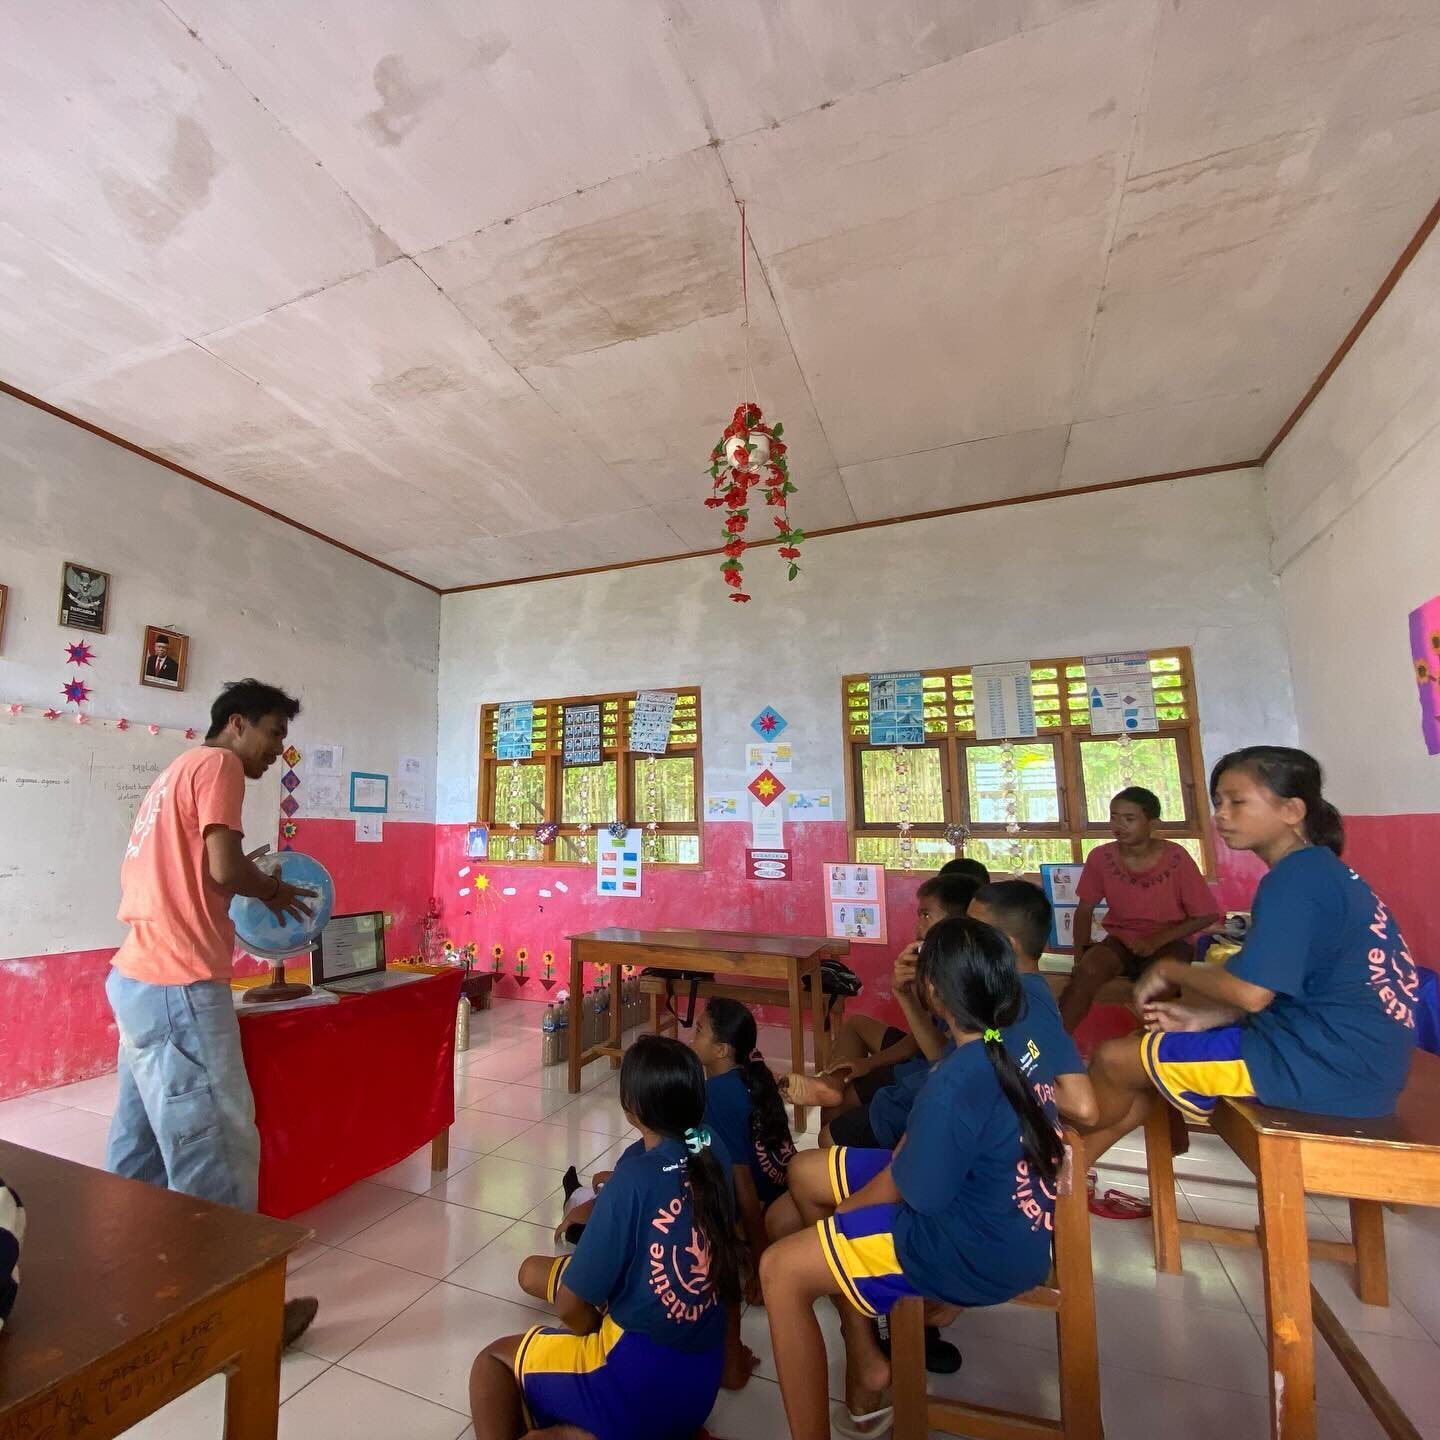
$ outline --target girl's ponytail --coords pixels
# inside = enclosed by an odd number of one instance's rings
[[[710,1132],[702,1126],[687,1129],[685,1139],[689,1153],[686,1169],[697,1227],[706,1238],[710,1254],[710,1279],[719,1300],[727,1305],[740,1303],[743,1293],[739,1244],[735,1231],[735,1213],[728,1180],[710,1145]]]
[[[992,1028],[985,1030],[983,1043],[1001,1089],[1020,1121],[1022,1148],[1031,1172],[1042,1180],[1046,1188],[1053,1192],[1065,1158],[1065,1147],[1052,1122],[1037,1099],[1033,1089],[1005,1048],[1000,1030]]]
[[[786,1155],[793,1149],[793,1139],[783,1100],[773,1073],[758,1054],[756,1022],[750,1010],[740,1002],[724,997],[717,997],[707,1001],[706,1014],[711,1031],[717,1041],[730,1047],[751,1102],[752,1139],[767,1153],[778,1157]],[[738,1162],[748,1157],[731,1157]]]

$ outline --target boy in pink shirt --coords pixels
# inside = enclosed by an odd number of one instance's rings
[[[258,897],[278,916],[306,917],[308,891],[263,872],[244,855],[241,812],[246,779],[259,779],[281,754],[299,703],[273,686],[249,679],[227,687],[211,708],[211,725],[204,744],[181,755],[155,780],[140,805],[121,865],[121,918],[131,930],[114,957],[105,989],[119,1029],[117,1102],[108,1137],[106,1168],[119,1175],[254,1211],[258,1197],[259,1140],[230,985],[235,934],[228,912],[233,895]],[[313,1297],[286,1302],[285,1343],[297,1339],[317,1311]]]
[[[1066,1029],[1073,1032],[1084,1019],[1102,985],[1122,974],[1133,980],[1155,959],[1171,958],[1188,962],[1194,957],[1190,937],[1214,924],[1219,918],[1209,888],[1190,855],[1182,846],[1155,836],[1151,827],[1161,816],[1160,799],[1150,790],[1135,785],[1119,792],[1110,803],[1110,826],[1116,842],[1097,847],[1087,859],[1079,882],[1073,941],[1075,960],[1071,980],[1058,1002]],[[1095,907],[1104,900],[1109,906],[1105,919],[1106,939],[1092,945],[1092,923]]]

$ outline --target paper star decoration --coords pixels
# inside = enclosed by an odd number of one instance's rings
[[[89,665],[93,660],[95,653],[87,643],[82,641],[74,644],[67,645],[68,663],[78,665]]]
[[[44,717],[48,720],[52,720],[59,717],[60,712],[53,708],[49,708],[44,713]]]
[[[751,721],[751,728],[763,738],[773,738],[787,728],[788,723],[783,716],[771,706],[767,706]]]
[[[303,758],[297,748],[292,745],[284,752],[283,756],[288,766],[293,767]]]
[[[767,769],[760,772],[747,787],[752,795],[767,807],[780,797],[784,792],[786,787],[772,772]]]
[[[66,683],[62,688],[67,703],[74,703],[78,705],[87,702],[90,697],[89,688],[82,681],[74,680]]]

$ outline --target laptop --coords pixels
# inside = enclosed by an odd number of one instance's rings
[[[369,993],[413,982],[426,977],[413,972],[387,972],[383,912],[366,912],[358,914],[333,916],[323,929],[311,956],[312,985],[341,993]]]

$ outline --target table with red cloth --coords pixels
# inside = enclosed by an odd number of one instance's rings
[[[414,982],[371,993],[341,995],[337,1004],[276,1011],[241,1015],[241,1043],[254,1096],[261,1146],[259,1210],[275,1218],[289,1217],[398,1162],[432,1140],[442,1157],[454,1117],[454,1031],[463,971],[448,969]]]

